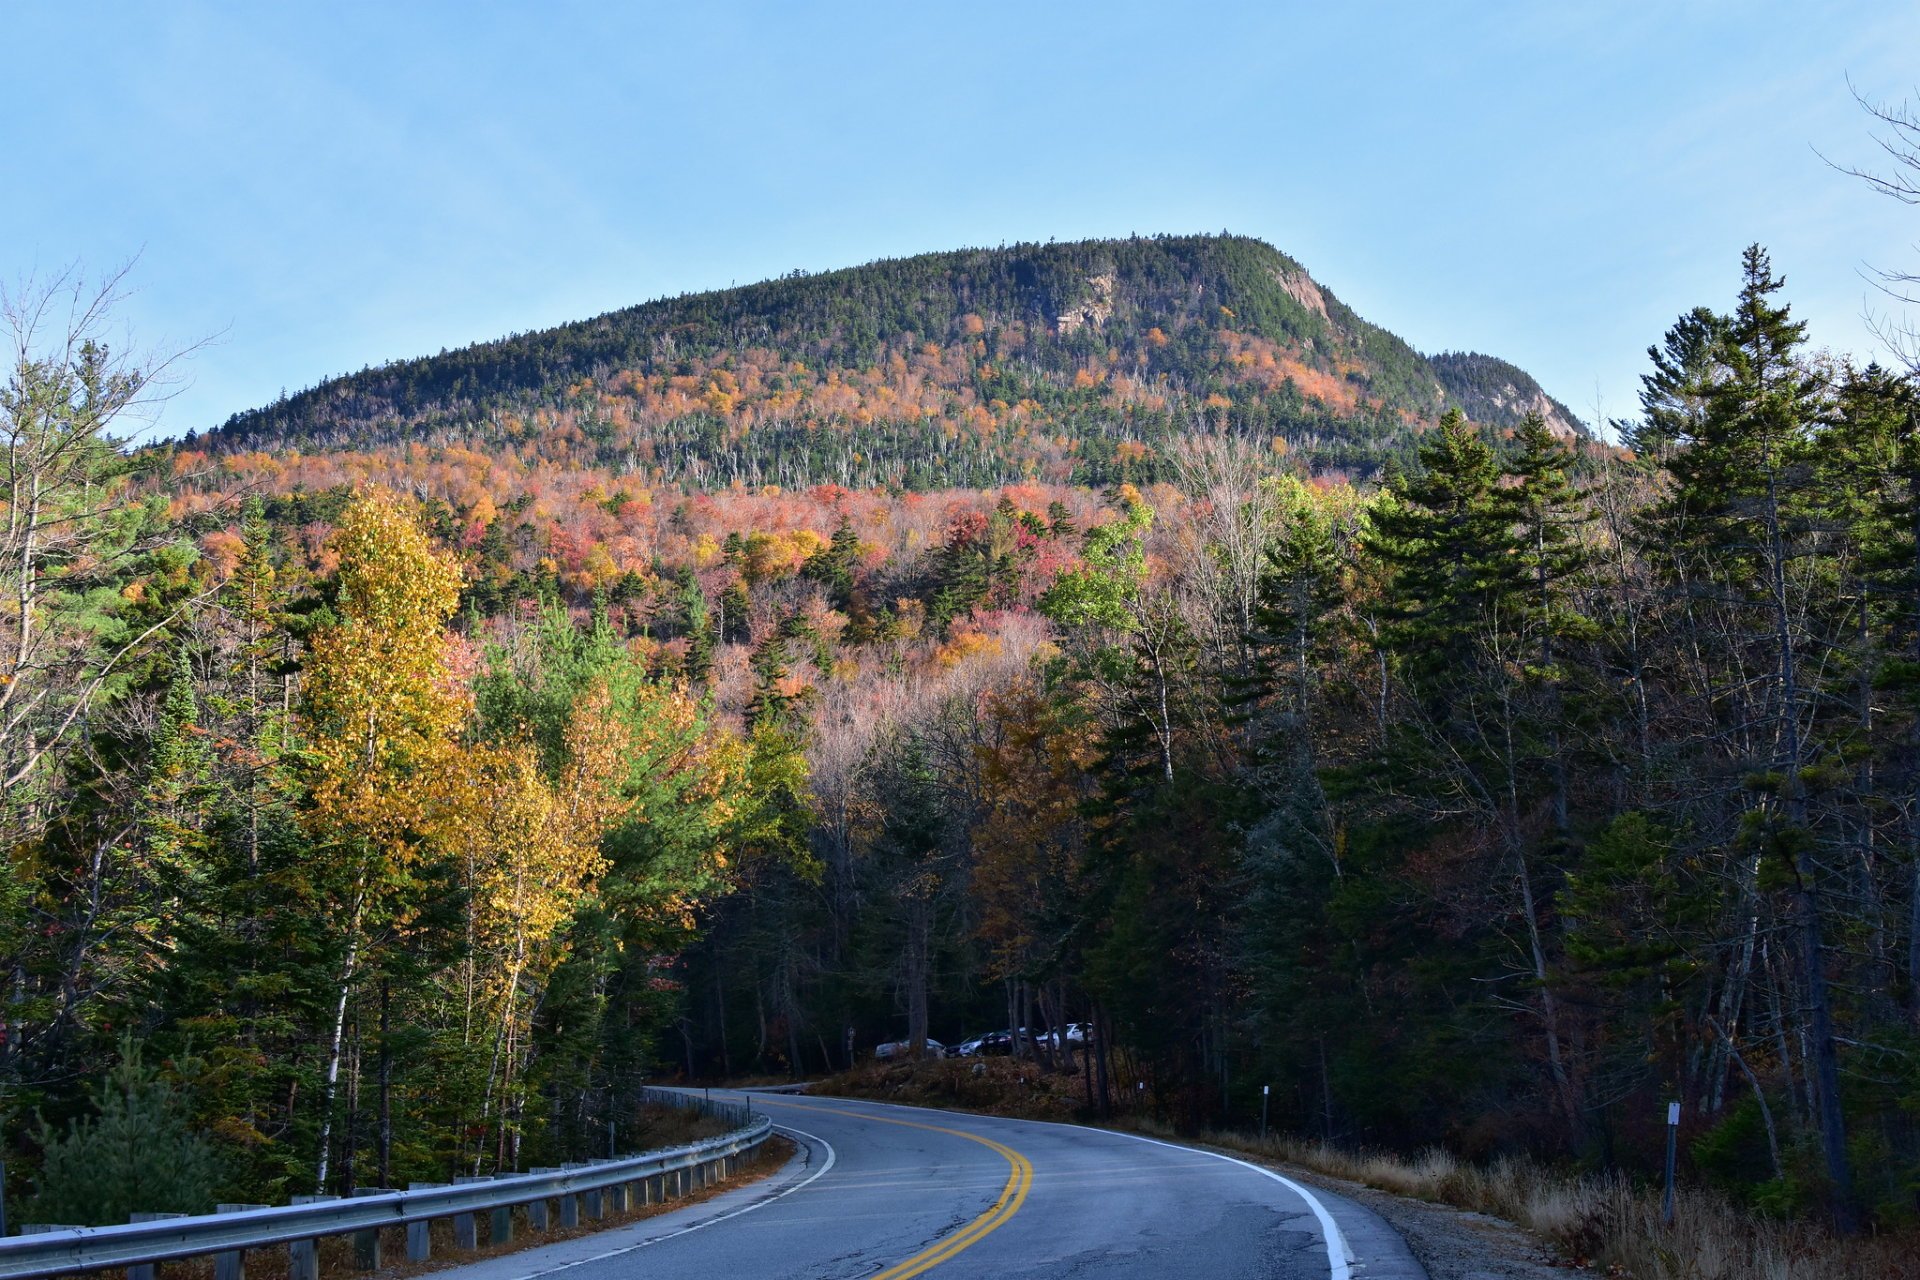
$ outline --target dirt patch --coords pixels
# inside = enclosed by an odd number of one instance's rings
[[[1046,1071],[1036,1063],[1005,1057],[966,1058],[866,1063],[850,1071],[811,1083],[808,1092],[969,1111],[1027,1119],[1069,1121],[1083,1118],[1088,1100],[1081,1075]]]

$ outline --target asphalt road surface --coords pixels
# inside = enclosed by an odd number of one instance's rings
[[[773,1176],[695,1205],[623,1227],[442,1272],[459,1280],[633,1280],[653,1276],[743,1280],[817,1276],[829,1280],[899,1280],[930,1273],[940,1280],[980,1277],[1073,1280],[1194,1276],[1235,1280],[1425,1280],[1425,1273],[1385,1222],[1357,1204],[1251,1164],[1177,1145],[1099,1130],[822,1097],[754,1095],[752,1099],[799,1148],[797,1156]]]

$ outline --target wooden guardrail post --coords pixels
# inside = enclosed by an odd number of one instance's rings
[[[317,1248],[317,1239],[309,1238],[288,1242],[289,1280],[319,1280]],[[330,1202],[338,1200],[338,1195],[296,1195],[291,1198],[291,1204],[296,1205]]]
[[[454,1225],[455,1247],[462,1250],[474,1250],[478,1248],[476,1215],[470,1211],[454,1215]],[[461,1176],[454,1179],[454,1185],[470,1185],[488,1182],[494,1180],[488,1176]]]
[[[245,1250],[232,1250],[216,1254],[214,1261],[214,1280],[244,1280]],[[216,1206],[215,1214],[225,1214],[245,1212],[267,1208],[265,1204],[241,1203],[221,1203]]]
[[[406,1228],[407,1258],[410,1263],[418,1263],[428,1261],[431,1255],[431,1220],[421,1220],[408,1223]],[[432,1189],[449,1185],[442,1182],[416,1181],[409,1184],[409,1190]]]
[[[551,1225],[550,1205],[547,1199],[541,1198],[527,1204],[529,1230],[545,1232]],[[529,1171],[534,1174],[543,1174],[557,1172],[555,1167],[539,1167]]]
[[[382,1255],[381,1232],[379,1228],[367,1228],[353,1233],[356,1269],[367,1271],[379,1270],[382,1265]],[[352,1193],[353,1198],[390,1194],[395,1188],[357,1188]]]
[[[129,1214],[129,1223],[135,1223],[157,1221],[186,1217],[185,1213],[171,1212],[137,1212]],[[155,1280],[155,1263],[134,1264],[126,1269],[127,1280]]]
[[[581,1221],[581,1196],[577,1193],[569,1192],[559,1197],[559,1226],[564,1229],[578,1227]],[[576,1162],[565,1162],[559,1169],[564,1172],[587,1167]]]

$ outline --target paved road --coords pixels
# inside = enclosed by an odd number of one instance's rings
[[[702,1203],[625,1227],[456,1269],[457,1280],[523,1280],[552,1274],[570,1280],[631,1280],[654,1276],[749,1280],[765,1277],[819,1277],[825,1280],[901,1280],[931,1272],[940,1280],[981,1277],[1065,1280],[1204,1276],[1229,1280],[1426,1280],[1401,1240],[1379,1218],[1348,1200],[1245,1163],[1171,1144],[1079,1127],[977,1116],[834,1098],[754,1095],[801,1152],[777,1175]]]

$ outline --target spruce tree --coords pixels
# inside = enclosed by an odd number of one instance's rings
[[[1450,679],[1477,662],[1476,637],[1511,604],[1518,582],[1509,508],[1499,492],[1500,470],[1492,450],[1461,412],[1450,409],[1419,451],[1420,471],[1395,481],[1371,510],[1363,541],[1367,552],[1385,565],[1390,573],[1390,611],[1383,639],[1417,694],[1443,701]]]
[[[1703,360],[1696,380],[1677,390],[1700,407],[1689,432],[1667,462],[1673,488],[1645,525],[1646,551],[1668,569],[1690,613],[1710,611],[1723,620],[1719,634],[1702,638],[1717,658],[1716,704],[1730,708],[1724,731],[1747,757],[1749,792],[1733,799],[1741,816],[1728,850],[1742,865],[1743,901],[1731,904],[1730,921],[1752,933],[1755,898],[1766,885],[1786,884],[1794,926],[1808,1075],[1836,1222],[1844,1232],[1859,1228],[1843,1116],[1822,899],[1825,873],[1809,778],[1826,750],[1816,672],[1837,641],[1834,612],[1810,606],[1806,591],[1827,551],[1818,485],[1822,385],[1799,357],[1807,329],[1776,296],[1783,287],[1764,248],[1753,244],[1742,255],[1742,288],[1710,362]],[[1745,986],[1744,960],[1728,988],[1737,994]],[[1723,1008],[1723,1025],[1739,1013]]]
[[[1365,548],[1386,567],[1387,620],[1381,637],[1413,711],[1389,736],[1381,783],[1430,798],[1429,821],[1456,822],[1468,812],[1510,870],[1519,898],[1515,905],[1557,1107],[1575,1144],[1583,1138],[1584,1120],[1577,1081],[1564,1042],[1547,935],[1550,889],[1537,888],[1531,819],[1559,751],[1555,710],[1534,697],[1542,611],[1534,596],[1540,574],[1558,573],[1559,537],[1545,531],[1562,520],[1561,505],[1569,500],[1555,455],[1537,432],[1522,446],[1527,473],[1508,486],[1490,447],[1456,409],[1420,448],[1420,472],[1397,482],[1375,506]],[[1531,554],[1521,517],[1533,520],[1539,552]]]

